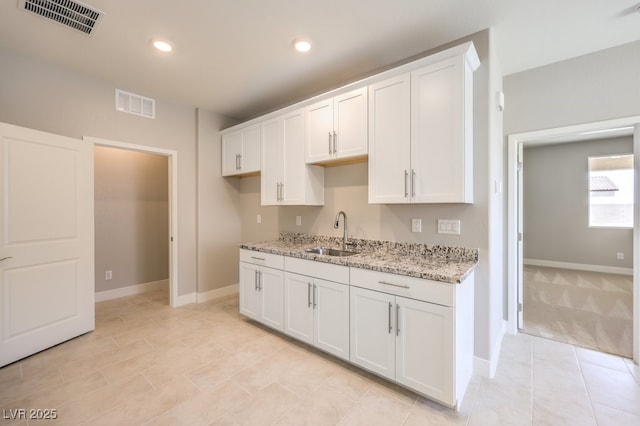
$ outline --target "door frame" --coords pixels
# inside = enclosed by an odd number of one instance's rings
[[[518,304],[521,282],[522,254],[518,247],[518,234],[521,230],[520,216],[522,199],[518,176],[519,162],[519,151],[523,145],[530,146],[574,140],[583,140],[592,138],[596,135],[603,137],[614,135],[633,135],[633,141],[635,178],[635,199],[633,240],[633,359],[637,365],[640,360],[640,178],[640,115],[623,118],[561,127],[508,135],[507,171],[508,187],[507,250],[507,294],[508,332],[515,335],[518,331]]]
[[[178,212],[177,206],[178,194],[178,151],[161,148],[92,137],[84,136],[83,140],[94,144],[95,145],[153,154],[168,157],[169,191],[169,233],[170,237],[169,250],[169,268],[170,306],[175,307],[179,306],[178,283]]]

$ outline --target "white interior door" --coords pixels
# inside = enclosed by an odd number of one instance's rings
[[[94,300],[95,296],[94,277],[93,144],[79,140],[0,123],[0,260],[0,322],[0,367],[94,329]]]

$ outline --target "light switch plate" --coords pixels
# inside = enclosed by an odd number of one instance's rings
[[[461,224],[460,220],[448,220],[438,219],[437,223],[438,229],[437,229],[439,234],[451,234],[460,235]]]
[[[411,223],[412,227],[412,232],[422,232],[422,220],[420,219],[413,218]]]
[[[296,216],[296,224],[297,226],[301,226],[302,224],[301,216],[297,215],[299,216]]]

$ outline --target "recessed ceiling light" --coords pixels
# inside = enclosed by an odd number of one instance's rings
[[[296,51],[303,53],[310,51],[311,47],[311,42],[305,39],[295,39],[293,42],[293,47],[294,47]]]
[[[173,49],[173,45],[168,41],[160,39],[153,39],[152,41],[152,45],[158,50],[162,52],[171,52]]]

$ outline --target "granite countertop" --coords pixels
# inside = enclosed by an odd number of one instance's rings
[[[449,283],[461,283],[474,269],[478,263],[478,249],[432,245],[416,243],[402,243],[376,240],[354,239],[349,239],[349,243],[354,243],[347,248],[358,252],[358,254],[346,257],[322,255],[306,252],[307,248],[322,247],[341,248],[343,238],[283,232],[277,240],[241,244],[239,248],[341,265],[420,278]]]

